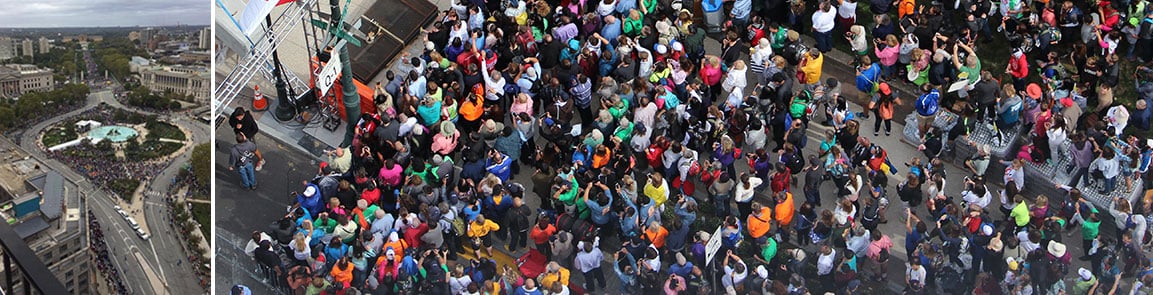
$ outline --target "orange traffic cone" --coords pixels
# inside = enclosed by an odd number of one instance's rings
[[[263,111],[267,109],[268,105],[267,101],[264,98],[262,93],[261,93],[258,85],[254,85],[254,90],[253,109],[257,111]]]

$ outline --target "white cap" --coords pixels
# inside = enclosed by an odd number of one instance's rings
[[[1082,280],[1086,280],[1087,281],[1091,279],[1092,277],[1092,273],[1088,270],[1082,267],[1083,268],[1079,268],[1078,273]]]
[[[316,193],[316,188],[313,186],[308,186],[303,193],[305,197],[311,197],[315,195]]]

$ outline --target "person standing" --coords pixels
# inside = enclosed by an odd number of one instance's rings
[[[236,136],[237,143],[230,149],[229,167],[229,171],[238,171],[241,177],[242,187],[246,189],[256,190],[256,181],[254,171],[254,162],[256,159],[256,145],[252,142],[248,140],[244,133],[238,133]]]
[[[505,224],[509,226],[509,232],[510,237],[507,249],[511,252],[515,252],[523,247],[527,247],[527,241],[529,237],[529,231],[533,224],[529,219],[532,215],[531,210],[524,203],[523,199],[519,197],[513,197],[513,206],[506,214]]]
[[[233,112],[229,120],[229,125],[232,126],[236,134],[244,134],[248,141],[255,143],[255,137],[259,132],[259,128],[251,112],[241,107],[237,107]],[[260,171],[265,161],[259,150],[255,150],[256,159],[255,170]]]
[[[259,132],[259,128],[255,120],[250,111],[248,111],[242,107],[237,107],[232,113],[229,119],[229,125],[233,127],[235,133],[243,133],[251,142]]]
[[[812,27],[816,41],[817,49],[822,53],[826,53],[832,49],[832,31],[835,26],[835,22],[837,14],[836,8],[832,6],[828,0],[822,0],[819,5],[819,10],[812,14]]]
[[[604,258],[603,253],[599,248],[599,236],[592,244],[584,241],[579,242],[577,246],[583,250],[576,255],[574,264],[578,270],[580,270],[585,280],[585,288],[590,293],[596,290],[598,282],[602,289],[607,287],[601,265]]]

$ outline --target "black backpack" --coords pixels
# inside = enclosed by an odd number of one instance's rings
[[[804,161],[799,154],[793,154],[788,158],[786,163],[786,167],[790,170],[791,174],[796,174],[800,172],[804,169]]]
[[[576,240],[583,241],[593,241],[597,235],[597,231],[594,225],[586,220],[584,220],[570,214],[563,214],[557,217],[556,226],[558,230],[566,231],[572,234]]]

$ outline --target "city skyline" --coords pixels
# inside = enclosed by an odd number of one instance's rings
[[[186,25],[194,26],[209,25],[211,18],[211,7],[208,3],[196,1],[148,0],[127,1],[123,0],[62,0],[50,3],[40,2],[26,2],[8,3],[5,10],[0,10],[0,28],[45,28],[163,26]]]

